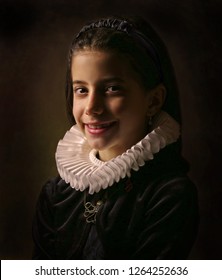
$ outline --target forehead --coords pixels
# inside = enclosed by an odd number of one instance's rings
[[[103,65],[105,65],[112,66],[114,61],[115,61],[116,64],[118,62],[120,58],[119,55],[115,54],[111,52],[95,51],[86,50],[84,51],[79,51],[74,54],[72,58],[72,66],[75,65],[81,66],[85,66],[85,63],[95,63],[102,66]],[[117,55],[119,59],[117,61]]]
[[[72,62],[71,67],[72,77],[82,75],[86,76],[87,74],[94,75],[112,75],[124,77],[126,78],[130,76],[132,79],[136,75],[131,66],[129,62],[124,55],[118,54],[113,52],[101,51],[95,51],[85,50],[76,52],[72,58]]]

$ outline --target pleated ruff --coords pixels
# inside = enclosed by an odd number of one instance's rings
[[[97,151],[89,147],[87,140],[77,126],[77,125],[72,126],[70,130],[67,131],[63,139],[59,141],[56,152],[56,162],[58,171],[62,179],[69,183],[71,187],[77,190],[83,191],[88,188],[89,193],[92,194],[113,185],[114,183],[127,176],[130,177],[131,171],[134,170],[136,171],[148,161],[153,159],[155,154],[168,145],[176,142],[180,134],[180,126],[170,115],[163,111],[162,111],[155,120],[152,131],[148,134],[140,141],[122,154],[108,161],[104,162],[100,160],[96,157]]]

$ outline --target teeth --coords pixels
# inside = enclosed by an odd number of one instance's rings
[[[102,128],[110,126],[110,123],[106,123],[108,124],[94,125],[88,125],[89,128],[96,129]]]

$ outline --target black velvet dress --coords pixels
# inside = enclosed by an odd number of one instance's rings
[[[33,224],[33,233],[34,245],[33,259],[143,259],[187,259],[196,237],[198,225],[198,205],[196,188],[186,175],[187,171],[182,159],[174,152],[171,145],[158,152],[153,160],[148,162],[137,171],[132,171],[130,179],[126,177],[105,190],[89,195],[86,189],[83,193],[72,188],[59,177],[48,181],[41,191],[38,202]],[[96,223],[87,223],[84,214],[85,209],[84,204],[90,201],[94,206],[99,200],[104,202],[96,214]]]

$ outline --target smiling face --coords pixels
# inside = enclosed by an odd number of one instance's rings
[[[153,101],[152,94],[144,89],[137,74],[135,73],[130,64],[123,56],[108,52],[85,50],[77,53],[73,56],[71,69],[73,85],[73,114],[77,124],[87,139],[90,146],[99,151],[99,155],[100,159],[106,161],[121,154],[138,142],[148,133],[148,115],[153,115],[152,107]]]

